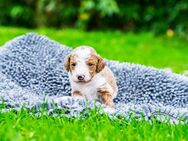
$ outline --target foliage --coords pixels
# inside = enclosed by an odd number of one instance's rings
[[[67,1],[63,0],[19,0],[15,1],[11,0],[1,0],[0,5],[1,10],[0,15],[0,24],[5,25],[16,25],[30,27],[53,26],[53,27],[72,26],[83,28],[88,30],[92,29],[101,28],[111,28],[125,30],[131,30],[135,31],[146,30],[151,30],[157,33],[163,33],[167,31],[167,29],[171,29],[185,36],[188,31],[188,21],[187,17],[188,9],[188,4],[187,0],[156,0],[152,1],[146,0],[139,1],[139,0],[134,1],[122,0],[71,0]]]
[[[80,30],[72,29],[67,29],[61,30],[44,28],[32,30],[20,28],[14,28],[0,27],[0,45],[2,45],[7,41],[19,35],[29,32],[33,32],[34,31],[46,35],[51,38],[61,43],[71,47],[75,47],[81,45],[89,45],[95,47],[96,49],[103,57],[116,60],[142,64],[156,67],[161,68],[170,68],[176,72],[181,73],[185,70],[188,70],[188,56],[187,54],[188,50],[187,45],[188,47],[188,41],[185,40],[176,36],[163,36],[155,37],[152,33],[146,32],[137,33],[137,34],[131,32],[126,34],[121,32],[115,31],[99,31],[85,32]]]

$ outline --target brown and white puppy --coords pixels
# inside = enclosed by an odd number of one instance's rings
[[[117,96],[118,88],[116,82],[116,80],[111,70],[106,66],[105,65],[104,61],[96,52],[93,48],[86,46],[79,46],[70,53],[65,60],[64,64],[65,68],[68,72],[70,81],[71,82],[72,92],[72,96],[81,96],[89,100],[101,100],[107,105],[111,107],[113,107],[113,99]]]

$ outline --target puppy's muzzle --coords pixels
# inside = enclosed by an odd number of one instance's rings
[[[77,78],[78,80],[83,81],[85,79],[85,75],[78,75]]]

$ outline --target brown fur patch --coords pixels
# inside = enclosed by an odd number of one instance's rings
[[[71,55],[70,60],[70,65],[69,63],[70,71],[74,70],[76,65],[77,65],[77,62],[75,60],[75,56],[73,55]]]
[[[78,91],[74,91],[72,94],[72,96],[82,96],[82,94]]]
[[[104,69],[105,65],[105,64],[102,58],[97,55],[96,56],[96,52],[95,54],[91,54],[90,58],[86,61],[88,62],[86,62],[89,67],[89,72],[91,76],[93,76],[97,73],[98,73]]]
[[[98,73],[104,69],[105,65],[105,63],[103,59],[99,56],[97,56],[98,58],[97,70],[97,74]]]
[[[89,59],[86,61],[88,62],[86,62],[89,68],[89,72],[92,77],[97,73],[97,68],[98,60],[96,56],[97,55],[91,55]]]
[[[64,66],[67,71],[71,71],[74,70],[75,66],[76,66],[76,62],[73,55],[68,55],[64,62]]]
[[[66,70],[67,71],[71,70],[70,69],[70,59],[71,55],[69,55],[65,58],[64,63],[64,67]]]
[[[111,107],[113,107],[114,106],[112,96],[112,94],[106,90],[100,90],[98,91],[99,95],[104,103],[105,104]]]

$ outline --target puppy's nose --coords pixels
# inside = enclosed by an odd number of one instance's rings
[[[77,76],[78,80],[84,80],[85,76],[86,75],[79,75]]]

